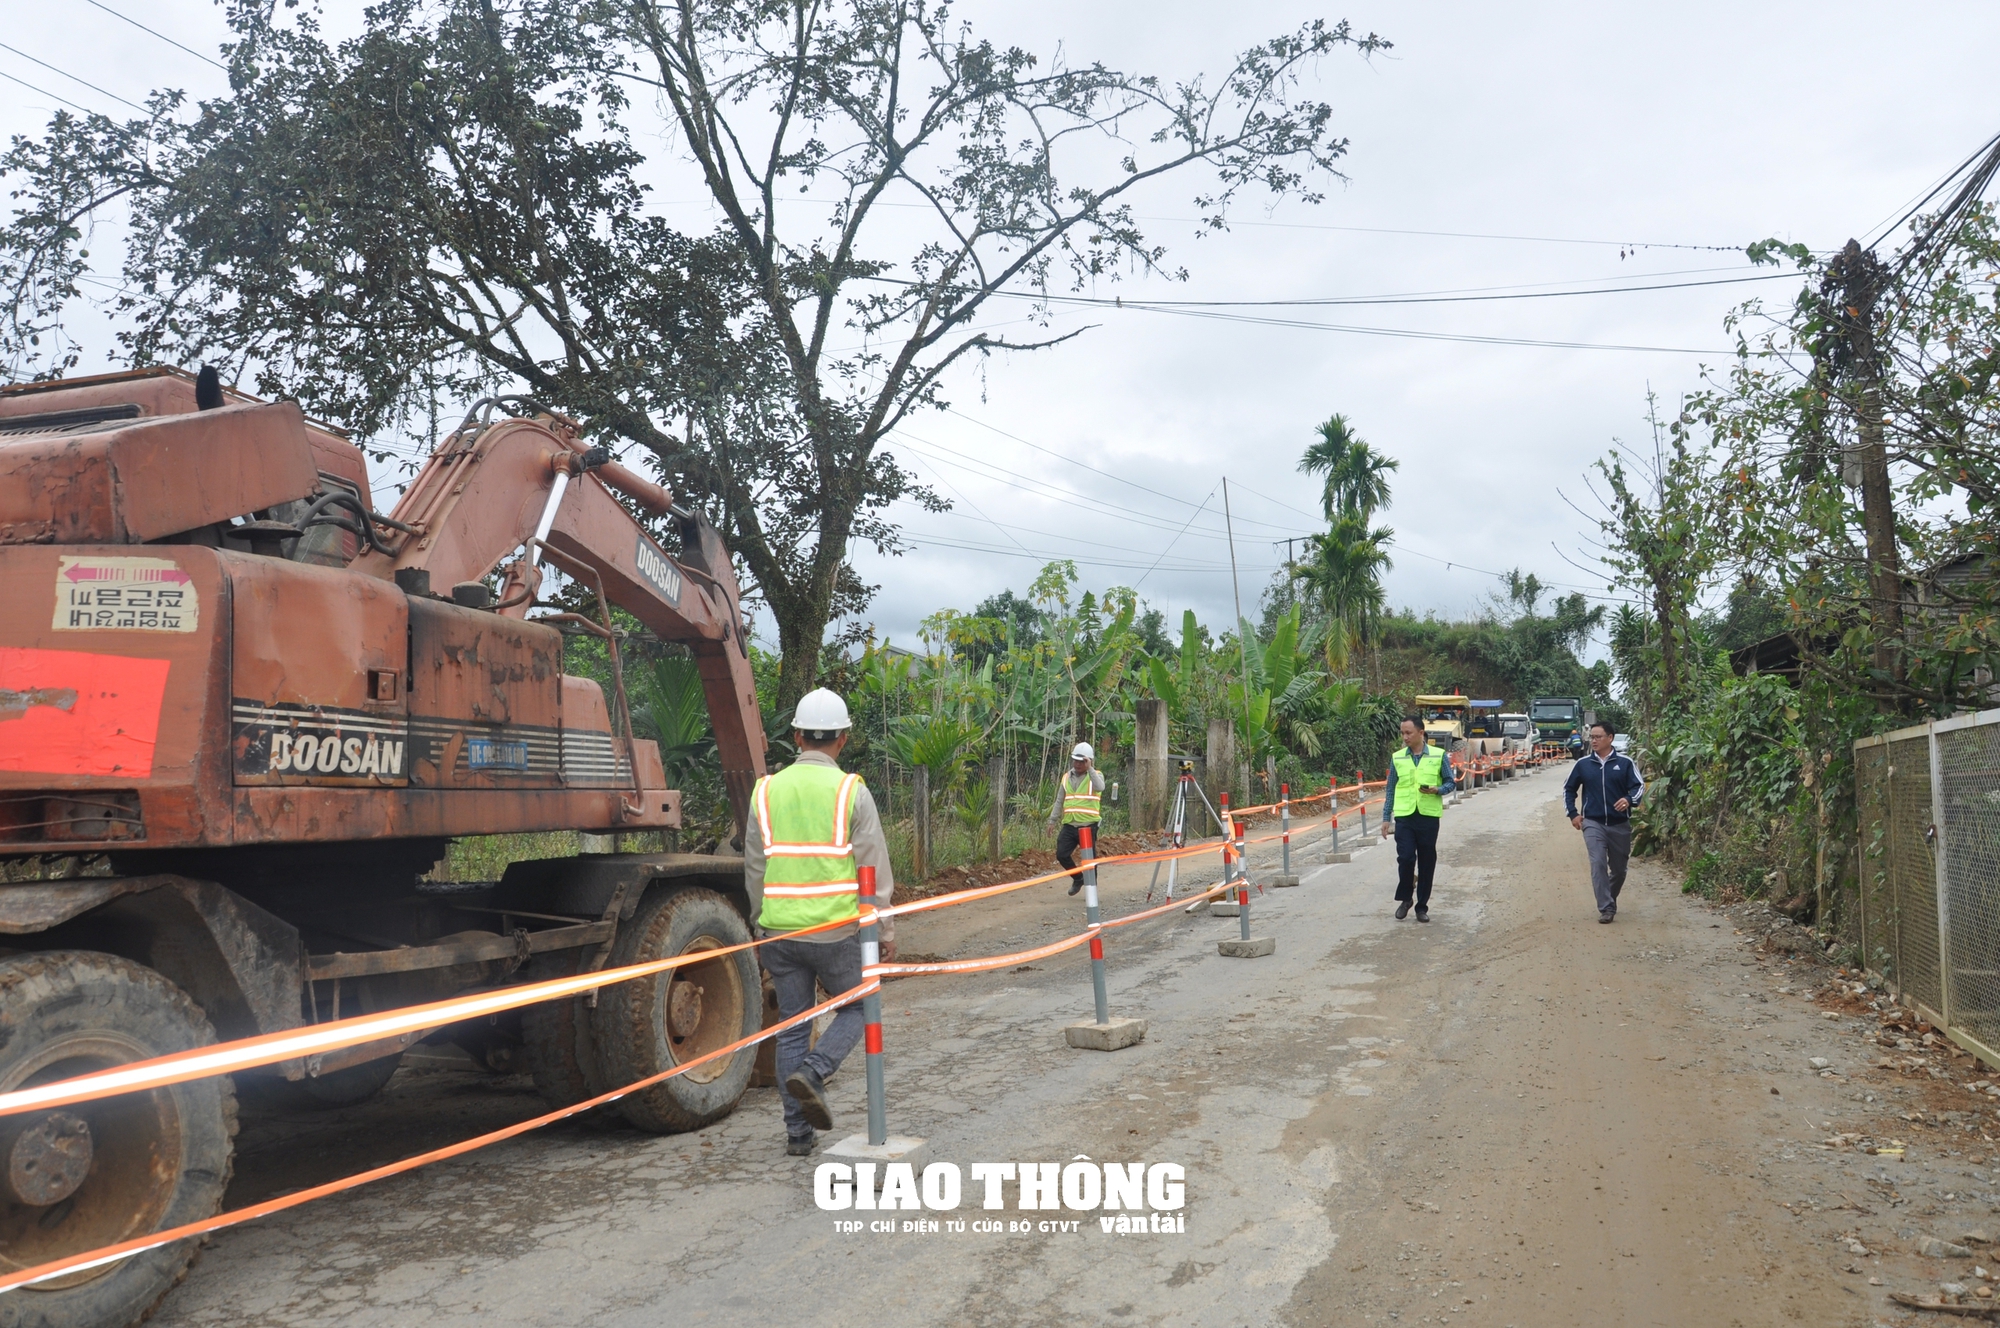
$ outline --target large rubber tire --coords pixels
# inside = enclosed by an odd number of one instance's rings
[[[571,1106],[607,1091],[592,1031],[592,1011],[586,1004],[587,997],[577,996],[541,1002],[522,1010],[523,1059],[540,1095],[554,1107]]]
[[[219,1210],[232,1170],[236,1115],[233,1085],[227,1077],[213,1077],[144,1093],[120,1095],[63,1109],[87,1122],[93,1150],[88,1172],[73,1194],[42,1207],[22,1204],[0,1191],[0,1268],[10,1272],[211,1216]],[[122,958],[86,951],[53,951],[0,959],[0,1092],[66,1078],[84,1072],[200,1047],[216,1040],[211,1025],[185,993],[158,973]],[[143,1320],[192,1265],[201,1241],[190,1239],[0,1296],[0,1328],[126,1328]],[[47,1113],[0,1118],[0,1160],[21,1136]]]
[[[600,1066],[610,1088],[630,1084],[755,1034],[761,1027],[760,975],[753,951],[742,951],[603,989],[592,1026]],[[611,960],[614,967],[747,943],[751,938],[742,917],[725,897],[706,888],[654,889],[620,931]],[[621,1112],[633,1126],[655,1133],[678,1133],[699,1128],[729,1115],[749,1085],[756,1057],[753,1045],[618,1100]],[[679,1027],[669,1023],[677,988],[682,988]]]

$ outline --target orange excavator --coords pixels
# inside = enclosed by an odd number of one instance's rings
[[[612,606],[697,660],[738,835],[766,745],[730,558],[712,525],[584,439],[572,422],[520,398],[482,401],[437,448],[389,515],[374,511],[364,452],[290,403],[266,403],[223,388],[212,373],[161,369],[0,389],[0,1092],[240,1037],[487,988],[736,945],[751,938],[740,855],[604,853],[516,862],[496,881],[454,885],[427,880],[453,837],[561,830],[603,835],[679,827],[682,812],[655,743],[632,736]],[[0,1121],[0,1269],[15,1270],[198,1219],[217,1210],[231,1174],[236,1085],[218,1078]],[[549,1100],[567,1105],[754,1034],[764,1018],[756,960],[742,951],[597,993],[430,1033],[496,1070],[527,1069]],[[195,1242],[183,1242],[9,1294],[0,1322],[61,1328],[138,1323],[189,1267]],[[623,1115],[646,1131],[689,1131],[727,1115],[750,1083],[755,1055],[748,1049],[620,1100]],[[357,1102],[385,1085],[412,1038],[271,1066],[285,1093],[330,1105]],[[564,673],[564,630],[604,639],[612,686]],[[576,591],[561,605],[539,599],[550,568]],[[679,547],[663,548],[635,511],[673,531]]]

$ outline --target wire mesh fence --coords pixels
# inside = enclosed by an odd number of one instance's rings
[[[1852,911],[1864,965],[1884,978],[1897,993],[1919,1005],[1956,1040],[1992,1062],[2000,1058],[2000,964],[2000,709],[1926,724],[1858,742],[1855,747],[1859,838]]]

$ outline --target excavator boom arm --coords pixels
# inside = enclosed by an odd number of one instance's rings
[[[566,564],[579,564],[596,578],[608,600],[631,613],[663,640],[685,644],[696,657],[739,836],[745,823],[751,786],[764,772],[765,735],[742,627],[740,593],[721,535],[702,517],[674,507],[668,494],[615,463],[591,464],[573,429],[558,418],[530,420],[509,420],[455,435],[434,453],[391,515],[399,527],[385,538],[383,551],[364,554],[355,567],[386,579],[405,569],[424,569],[440,589],[485,577],[547,524],[545,543]],[[614,494],[608,478],[648,513],[675,522],[683,547],[678,559],[665,552]],[[553,512],[547,510],[560,478],[565,481]]]

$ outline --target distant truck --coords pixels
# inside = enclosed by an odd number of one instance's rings
[[[1501,736],[1505,742],[1508,751],[1521,751],[1531,749],[1535,741],[1535,731],[1530,716],[1525,713],[1502,713],[1497,716]]]
[[[1472,702],[1462,694],[1438,695],[1420,695],[1413,698],[1418,713],[1422,719],[1427,740],[1436,744],[1448,752],[1456,750],[1466,736]]]
[[[1581,699],[1576,697],[1535,697],[1530,702],[1530,718],[1535,728],[1537,744],[1557,744],[1575,751],[1583,745],[1584,714]]]

